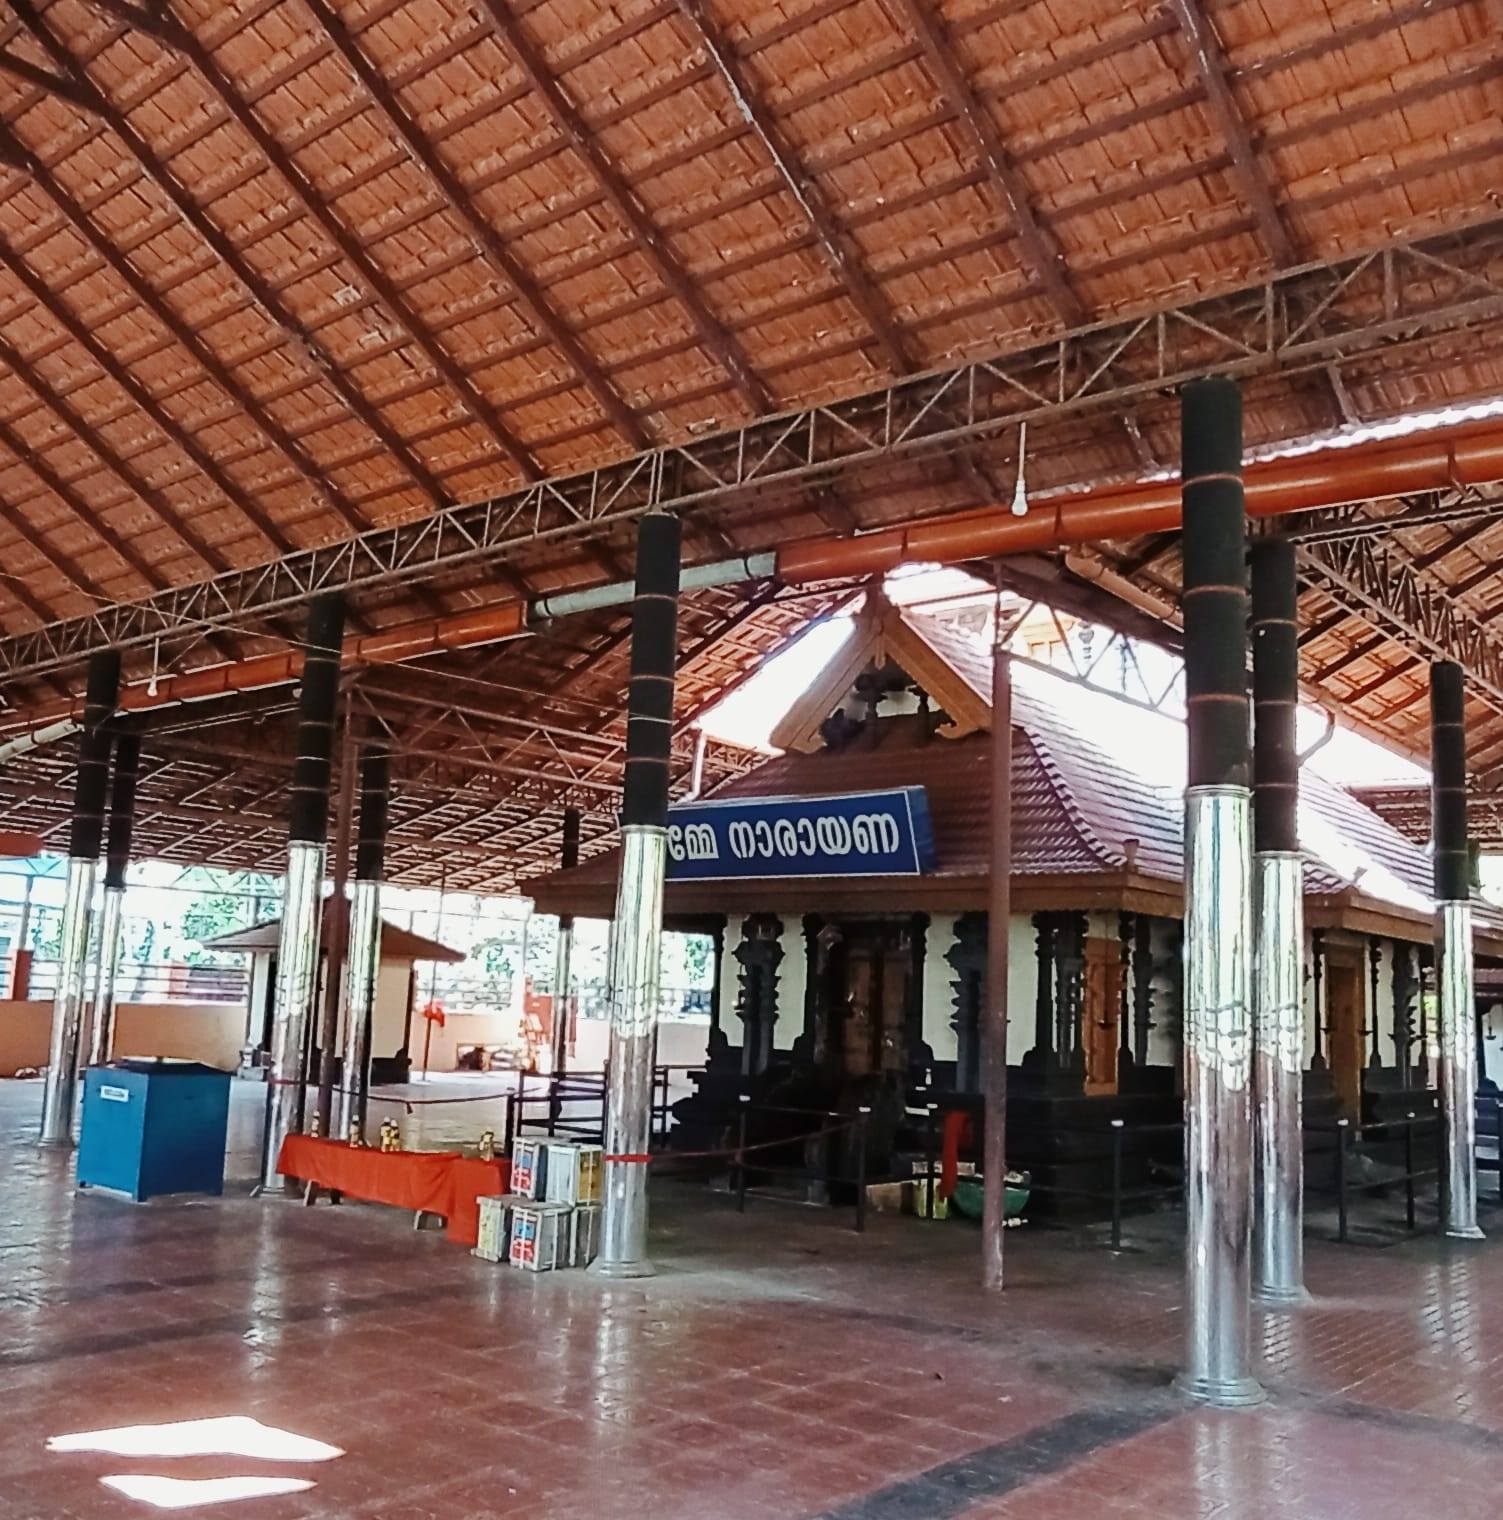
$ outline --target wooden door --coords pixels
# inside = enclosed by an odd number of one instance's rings
[[[1354,1121],[1361,1119],[1361,1094],[1365,1039],[1364,981],[1360,965],[1329,960],[1325,969],[1328,1056],[1333,1085],[1341,1115]]]
[[[854,1076],[905,1070],[908,1058],[906,1021],[912,964],[912,943],[903,927],[886,924],[844,926],[844,992],[839,1045],[845,1075]]]
[[[1112,1094],[1117,1092],[1122,980],[1121,951],[1119,941],[1102,938],[1091,938],[1086,940],[1083,996],[1081,1006],[1081,1040],[1085,1061],[1085,1091],[1087,1095]]]

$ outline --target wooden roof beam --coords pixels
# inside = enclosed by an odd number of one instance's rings
[[[263,510],[220,466],[190,431],[183,427],[97,336],[94,332],[56,295],[0,234],[0,262],[26,289],[35,301],[89,356],[216,487],[222,496],[274,550],[287,550],[292,544]]]
[[[955,59],[952,44],[939,17],[929,9],[931,0],[897,0],[897,8],[912,28],[926,60],[952,109],[974,141],[989,180],[1005,202],[1018,245],[1031,272],[1067,327],[1089,322],[1090,315],[1072,287],[1063,253],[1033,207],[1028,186],[1012,160],[995,125]]]
[[[516,462],[525,478],[536,479],[541,474],[536,460],[472,380],[434,338],[397,286],[335,214],[311,180],[241,96],[210,50],[191,31],[164,8],[145,25],[134,7],[116,0],[91,0],[96,7],[152,36],[158,42],[188,60],[214,93],[232,120],[249,136],[264,159],[291,188],[324,233],[401,326],[473,418],[492,435],[494,442]],[[451,499],[416,451],[394,429],[347,376],[339,385],[352,409],[431,497],[440,502]],[[288,326],[291,318],[273,295],[280,325]],[[316,342],[306,329],[297,328],[303,343]],[[321,361],[334,371],[333,359],[320,354]]]
[[[590,167],[613,209],[631,231],[640,250],[667,289],[689,316],[702,344],[759,414],[776,410],[776,400],[762,379],[752,369],[739,341],[711,310],[629,185],[595,139],[573,101],[548,68],[540,52],[503,0],[478,0],[500,38],[550,114],[559,134]]]
[[[344,22],[324,0],[304,0],[310,10],[345,61],[446,202],[469,229],[488,265],[516,291],[532,320],[569,361],[606,416],[628,442],[642,449],[652,443],[638,416],[608,378],[602,366],[551,303],[537,280],[511,250],[492,224],[482,216],[464,185],[400,102],[392,86],[371,63]]]
[[[86,94],[73,80],[57,75],[37,64],[0,49],[0,73],[5,74],[50,96],[55,96],[83,109],[88,109]]]
[[[5,126],[0,124],[0,158],[30,178],[49,199],[59,214],[86,242],[160,324],[186,350],[233,404],[250,417],[266,438],[322,500],[331,501],[332,488],[319,479],[316,466],[303,449],[238,382],[222,360],[182,320],[87,217],[40,159]],[[268,520],[269,535],[279,552],[290,553],[298,546]]]
[[[163,192],[186,221],[236,278],[266,319],[287,336],[292,345],[405,467],[402,445],[369,402],[293,316],[272,286],[247,263],[234,243],[207,215],[195,199],[179,184],[149,144],[87,74],[81,62],[54,36],[30,0],[12,0],[11,6],[59,67],[68,69],[89,97],[89,109],[120,139],[148,179]],[[265,433],[270,437],[321,499],[349,527],[357,532],[370,524],[364,513],[330,482],[304,446],[277,425],[233,380],[230,395],[238,396]],[[80,220],[97,247],[101,241],[90,219],[80,213]],[[418,485],[427,492],[429,486],[416,475]]]
[[[59,419],[93,453],[127,490],[150,509],[160,524],[173,534],[212,572],[218,573],[230,568],[230,562],[181,520],[164,497],[141,473],[110,445],[67,398],[54,392],[43,380],[33,365],[0,332],[0,360],[25,386],[37,402]],[[96,530],[110,532],[100,519]]]
[[[165,589],[169,582],[93,510],[91,506],[47,461],[44,457],[7,423],[0,421],[0,445],[12,455],[17,463],[37,477],[91,532],[95,533],[119,560],[154,590]],[[104,591],[66,551],[47,546],[44,535],[16,515],[14,507],[7,503],[4,510],[5,517],[50,564],[88,597],[100,604],[118,600]]]
[[[864,268],[856,241],[839,225],[818,185],[809,174],[754,85],[750,73],[707,12],[701,0],[678,0],[679,11],[693,32],[697,43],[718,71],[738,111],[749,124],[802,213],[841,285],[880,345],[893,373],[905,373],[917,367],[919,360],[908,337],[901,331],[886,299]]]
[[[1204,86],[1212,114],[1226,144],[1243,197],[1255,215],[1264,243],[1278,264],[1288,266],[1298,261],[1294,242],[1259,163],[1250,132],[1230,88],[1226,63],[1218,40],[1198,0],[1169,0],[1169,4],[1187,43]]]

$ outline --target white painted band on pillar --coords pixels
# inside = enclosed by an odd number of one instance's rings
[[[361,1118],[361,1097],[369,1077],[371,1030],[379,968],[381,927],[379,903],[381,883],[375,879],[356,879],[353,885],[346,966],[346,1017],[339,1101],[336,1107],[338,1135],[345,1139]]]
[[[647,1180],[653,1097],[653,1057],[660,986],[660,963],[667,829],[651,825],[626,825],[622,831],[621,870],[611,944],[610,985],[611,1027],[605,1144],[604,1190],[600,1253],[592,1269],[602,1276],[620,1278],[649,1277],[654,1269],[647,1255]]]
[[[276,1168],[283,1141],[300,1127],[303,1110],[307,1029],[317,988],[325,853],[324,845],[295,840],[289,844],[282,912],[274,1002],[271,1067],[269,1071],[262,1183],[267,1191],[283,1187]]]
[[[1206,786],[1187,790],[1184,1015],[1186,1270],[1185,1299],[1185,1366],[1176,1383],[1190,1397],[1223,1407],[1261,1402],[1263,1391],[1250,1372],[1250,1304],[1252,1192],[1252,1027],[1249,992],[1252,943],[1250,794],[1245,787]]]
[[[1297,852],[1264,852],[1255,858],[1257,908],[1253,972],[1255,1129],[1257,1154],[1256,1293],[1266,1303],[1287,1305],[1309,1301],[1303,1280],[1303,1136],[1302,1093],[1304,1036],[1302,859]]]
[[[48,1065],[44,1082],[40,1142],[43,1146],[64,1147],[72,1144],[72,1126],[77,1087],[77,1065],[87,969],[89,930],[97,863],[93,858],[69,857],[61,929],[58,975],[51,1030]]]
[[[117,970],[121,938],[125,888],[106,886],[103,892],[103,904],[99,928],[99,959],[90,1048],[89,1065],[100,1065],[110,1061],[113,1049]]]
[[[1477,1063],[1473,979],[1472,907],[1469,901],[1442,901],[1437,908],[1437,953],[1439,1004],[1439,1083],[1444,1141],[1442,1206],[1444,1231],[1449,1236],[1466,1239],[1484,1238],[1477,1222],[1477,1183],[1475,1154]]]

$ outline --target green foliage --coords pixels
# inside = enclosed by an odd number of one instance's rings
[[[183,912],[182,930],[185,940],[196,942],[185,949],[184,958],[189,965],[216,965],[221,958],[219,954],[202,948],[201,942],[238,928],[243,923],[244,903],[239,897],[228,894],[207,894],[193,899]]]

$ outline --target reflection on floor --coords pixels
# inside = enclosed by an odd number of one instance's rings
[[[1187,1409],[1168,1390],[1179,1334],[1178,1251],[1164,1238],[1117,1257],[1072,1235],[1022,1228],[1007,1237],[1013,1286],[1001,1303],[980,1296],[970,1227],[880,1218],[859,1238],[840,1215],[754,1202],[743,1217],[691,1187],[657,1186],[653,1282],[609,1285],[575,1272],[532,1277],[481,1263],[393,1212],[365,1206],[313,1211],[231,1190],[223,1200],[159,1201],[140,1207],[71,1190],[67,1158],[34,1149],[39,1084],[0,1082],[5,1207],[0,1210],[0,1382],[0,1520],[105,1519],[162,1512],[101,1481],[130,1472],[197,1482],[235,1476],[313,1481],[304,1491],[225,1503],[203,1513],[260,1520],[522,1516],[535,1520],[723,1520],[813,1517],[879,1520],[1213,1517],[1217,1520],[1387,1520],[1491,1514],[1503,1473],[1503,1249],[1422,1239],[1380,1250],[1310,1243],[1311,1310],[1257,1319],[1268,1405],[1232,1415]],[[150,1461],[88,1451],[48,1452],[51,1435],[235,1415],[344,1450],[344,1457],[316,1464],[205,1454]],[[253,1173],[256,1093],[237,1094],[236,1173]]]

